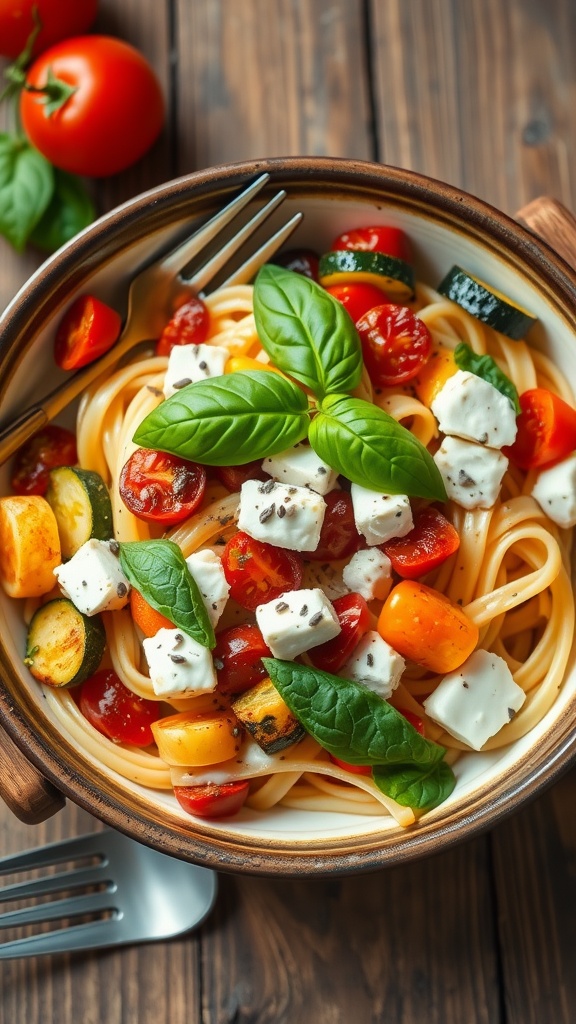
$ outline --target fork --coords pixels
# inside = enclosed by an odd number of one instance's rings
[[[287,196],[282,189],[227,241],[188,277],[183,273],[193,259],[199,256],[257,195],[271,177],[265,172],[204,224],[168,253],[159,255],[136,274],[129,285],[126,320],[120,337],[111,350],[70,377],[36,404],[23,411],[17,418],[0,429],[0,464],[4,463],[30,437],[58,415],[91,383],[114,366],[138,344],[159,336],[163,327],[172,314],[174,300],[181,302],[192,295],[205,294],[210,285],[232,258]],[[296,228],[302,218],[302,213],[296,213],[218,286],[250,282],[262,264],[269,260]]]
[[[178,860],[144,846],[115,831],[107,830],[55,843],[17,855],[0,859],[0,875],[46,868],[96,858],[97,863],[86,866],[79,865],[29,881],[17,882],[0,888],[0,904],[51,895],[57,898],[28,907],[0,913],[0,930],[63,921],[62,927],[0,943],[0,960],[84,950],[166,939],[189,931],[204,920],[212,908],[217,894],[217,876],[213,870]],[[75,923],[73,919],[89,915],[94,919]]]

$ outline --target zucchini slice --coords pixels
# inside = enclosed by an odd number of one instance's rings
[[[49,475],[49,482],[46,498],[53,510],[58,526],[63,560],[70,559],[85,542],[91,539],[106,540],[112,538],[112,508],[108,490],[101,476],[93,471],[66,466],[53,469]]]
[[[267,754],[275,753],[299,741],[305,734],[304,728],[292,713],[268,677],[243,693],[232,705],[232,710],[244,728]]]
[[[333,250],[321,256],[319,263],[319,282],[324,287],[340,284],[350,284],[356,282],[370,283],[382,289],[390,300],[402,302],[410,301],[414,297],[415,281],[414,270],[409,264],[398,258],[383,253],[358,250]]]
[[[37,610],[30,623],[27,639],[25,663],[35,678],[44,683],[57,688],[77,685],[93,674],[99,667],[106,645],[106,635],[102,621],[99,616],[86,617],[67,598],[57,598],[48,602]]]
[[[455,264],[444,278],[438,287],[438,292],[458,304],[470,314],[513,340],[521,340],[537,318],[498,291],[490,287]]]

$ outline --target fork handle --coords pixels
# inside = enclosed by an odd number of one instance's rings
[[[28,760],[3,729],[0,729],[0,796],[15,816],[26,824],[37,824],[47,819],[65,806],[65,798]]]

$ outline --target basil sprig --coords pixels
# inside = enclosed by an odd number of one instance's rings
[[[474,352],[472,348],[462,341],[454,351],[455,362],[460,369],[475,374],[489,383],[509,399],[517,415],[521,412],[518,392],[513,382],[500,368],[493,358],[489,354],[480,355]]]
[[[443,759],[445,751],[443,747],[425,738],[391,705],[372,691],[356,682],[338,677],[308,666],[276,659],[263,658],[263,663],[274,685],[294,715],[323,748],[336,757],[351,764],[371,766],[375,783],[382,791],[402,805],[421,810],[431,809],[448,797],[455,784],[453,772]]]
[[[120,561],[122,569],[131,584],[140,592],[150,605],[199,643],[212,650],[216,642],[213,628],[197,584],[190,572],[180,548],[174,542],[164,539],[127,542],[120,543]]]

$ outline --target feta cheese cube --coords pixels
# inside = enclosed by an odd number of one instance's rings
[[[256,607],[256,620],[266,644],[276,658],[292,660],[302,653],[335,637],[341,630],[338,618],[330,602],[319,588],[286,592],[278,598]]]
[[[560,527],[569,528],[576,525],[576,451],[566,458],[552,466],[539,472],[531,493],[548,517]]]
[[[185,559],[191,574],[199,588],[211,622],[214,627],[217,623],[227,602],[230,588],[225,576],[220,557],[213,551],[208,549],[195,552]]]
[[[253,480],[246,481],[241,487],[238,528],[257,540],[296,551],[312,551],[317,548],[326,509],[325,501],[321,495],[304,487],[278,483],[270,479],[264,482]]]
[[[230,353],[225,347],[203,344],[175,345],[170,352],[163,388],[165,399],[169,398],[179,390],[189,384],[205,380],[210,377],[221,376],[224,372],[224,368]]]
[[[375,631],[368,631],[362,638],[351,656],[340,671],[339,676],[357,681],[385,699],[389,698],[398,685],[405,667],[405,662],[402,656],[397,652]]]
[[[368,601],[375,599],[384,600],[390,588],[391,580],[391,563],[389,557],[375,547],[356,552],[344,568],[342,574],[344,582],[350,591],[359,594]]]
[[[70,560],[54,569],[54,573],[63,592],[83,614],[90,616],[101,612],[118,610],[128,604],[130,585],[121,568],[115,542],[92,539],[84,543],[76,552]]]
[[[433,692],[424,702],[426,713],[454,737],[475,750],[480,750],[488,740],[513,718],[524,702],[526,696],[523,690],[516,684],[504,659],[486,650],[476,650],[459,668],[444,677]]]
[[[442,476],[448,497],[466,509],[481,508],[487,509],[493,506],[499,494],[500,486],[508,465],[508,460],[497,450],[454,437],[446,437],[433,458]]]
[[[457,436],[496,449],[513,443],[517,432],[516,413],[509,399],[486,380],[470,372],[459,370],[449,378],[431,403],[431,408],[438,422],[439,428],[444,434]]]
[[[191,696],[211,692],[216,688],[217,679],[210,651],[205,647],[178,628],[161,628],[154,636],[143,640],[143,645],[153,689],[158,696],[167,697]]]
[[[401,537],[408,533],[413,527],[412,513],[408,497],[404,495],[392,495],[374,491],[353,483],[351,487],[351,494],[355,521],[357,529],[366,539],[369,545],[375,545],[380,544],[393,537]]]
[[[338,474],[326,463],[321,460],[309,445],[298,444],[293,447],[263,460],[262,468],[274,478],[280,482],[309,488],[323,495],[332,490],[336,484]]]

